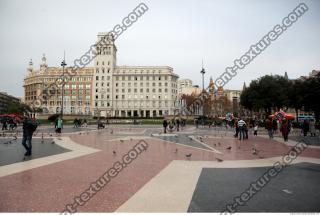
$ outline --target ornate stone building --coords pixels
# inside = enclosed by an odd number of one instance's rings
[[[174,74],[172,68],[167,66],[118,66],[116,62],[117,58],[116,53],[117,51],[112,34],[108,33],[98,33],[98,41],[108,36],[107,42],[96,46],[97,54],[94,59],[94,66],[77,69],[75,74],[66,82],[64,89],[64,114],[91,114],[96,116],[111,117],[157,117],[165,115],[172,115],[178,107],[178,84],[177,86],[178,75]],[[32,61],[30,61],[27,75],[24,80],[24,85],[25,93],[24,97],[25,103],[32,105],[50,85],[56,82],[62,74],[62,67],[48,67],[45,56],[43,56],[40,69],[34,70]],[[45,114],[60,113],[62,98],[62,85],[57,85],[57,91],[53,95],[41,99],[41,105]],[[70,67],[66,67],[65,73],[73,69]]]
[[[45,56],[43,56],[41,66],[40,64],[40,69],[36,70],[33,67],[32,59],[29,63],[28,72],[24,80],[24,102],[29,105],[33,106],[36,105],[41,105],[44,113],[52,114],[61,112],[62,92],[62,84],[55,84],[62,74],[62,68],[58,67],[48,67]],[[92,102],[91,93],[92,95],[92,82],[93,68],[83,68],[77,70],[66,82],[64,88],[64,114],[86,114],[92,114],[91,106]],[[54,84],[56,91],[48,96],[44,96],[46,92],[51,84]],[[72,69],[71,67],[67,67],[64,72],[66,73]]]
[[[96,116],[137,117],[157,117],[165,115],[172,115],[178,106],[178,87],[177,85],[178,75],[174,74],[172,68],[167,66],[118,66],[116,62],[117,59],[116,54],[117,51],[112,34],[108,33],[98,33],[98,41],[104,38],[108,42],[97,47],[98,54],[95,58],[94,63],[93,94],[93,109]]]

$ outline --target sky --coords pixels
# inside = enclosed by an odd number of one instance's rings
[[[245,52],[278,24],[302,1],[290,0],[165,0],[158,1],[154,0],[137,1],[133,0],[0,0],[0,72],[1,76],[0,90],[15,96],[23,96],[23,80],[27,72],[28,61],[32,59],[36,70],[39,66],[44,52],[49,66],[59,66],[63,58],[63,52],[66,51],[66,63],[71,66],[74,60],[84,54],[97,39],[97,33],[110,31],[138,5],[142,2],[148,6],[149,10],[139,18],[136,22],[120,35],[116,42],[117,50],[117,64],[131,66],[170,66],[182,78],[192,79],[194,85],[202,85],[200,72],[203,60],[205,71],[205,85],[207,85],[210,77],[214,79],[221,75],[227,66],[232,66],[234,60],[241,57]],[[320,1],[316,0],[304,1],[309,10],[265,50],[231,80],[224,88],[229,89],[242,89],[243,83],[249,84],[253,80],[267,74],[278,74],[283,75],[286,70],[290,79],[309,74],[313,69],[320,70]]]

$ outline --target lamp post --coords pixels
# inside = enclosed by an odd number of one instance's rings
[[[202,70],[200,72],[202,75],[202,92],[203,94],[205,90],[204,89],[204,78],[205,70],[202,66]],[[204,101],[202,101],[202,115],[204,115]]]
[[[64,58],[62,62],[61,63],[62,69],[63,67],[62,76],[62,80],[63,78],[62,83],[62,94],[61,109],[61,119],[63,118],[63,114],[64,102],[64,83],[65,85],[64,80],[65,82],[64,75],[64,69],[67,64],[65,62],[65,55],[64,53]]]

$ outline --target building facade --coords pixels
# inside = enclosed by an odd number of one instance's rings
[[[5,92],[0,92],[0,114],[6,114],[8,106],[8,105],[12,104],[16,104],[20,103],[20,99],[16,97],[10,95]]]
[[[165,115],[172,115],[178,107],[178,75],[174,74],[172,68],[167,66],[118,66],[116,61],[117,59],[117,51],[112,34],[108,33],[98,33],[98,41],[105,39],[105,43],[101,43],[97,42],[96,48],[97,54],[94,59],[93,67],[88,67],[77,69],[75,74],[71,78],[67,80],[64,86],[64,114],[90,114],[99,117],[159,117]],[[26,104],[33,105],[35,100],[45,94],[47,89],[59,79],[63,72],[61,67],[48,67],[45,56],[43,56],[40,69],[34,70],[32,61],[30,61],[27,74],[24,80],[24,100]],[[55,93],[41,99],[41,103],[44,113],[52,114],[61,112],[62,93],[62,85],[57,85],[57,89]],[[64,72],[72,71],[72,67],[66,67]]]
[[[52,114],[61,112],[62,94],[62,84],[56,84],[60,77],[62,76],[63,72],[62,68],[58,67],[48,67],[46,61],[46,57],[42,56],[42,62],[39,70],[34,70],[32,60],[29,63],[28,71],[24,81],[24,102],[32,107],[33,105],[37,104],[36,101],[40,101],[41,108],[43,109],[43,113]],[[64,108],[63,112],[66,114],[76,114],[80,115],[85,114],[87,115],[92,114],[91,105],[92,107],[92,84],[93,68],[87,68],[77,69],[69,79],[64,83]],[[56,86],[54,91],[47,94],[47,92],[51,85]],[[64,69],[65,74],[72,70],[71,66]]]
[[[160,117],[166,115],[172,115],[178,106],[178,75],[174,74],[172,68],[167,66],[118,66],[116,62],[117,58],[116,55],[117,51],[112,34],[108,33],[98,33],[98,41],[103,39],[107,42],[96,47],[98,54],[95,58],[94,63],[93,92],[93,108],[95,116],[110,117]]]

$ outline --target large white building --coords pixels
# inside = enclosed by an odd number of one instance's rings
[[[98,42],[104,37],[107,42],[96,47],[98,54],[95,58],[94,64],[93,87],[92,95],[93,99],[93,110],[95,116],[138,117],[156,117],[166,115],[172,115],[178,107],[178,87],[177,85],[178,75],[174,74],[172,68],[167,66],[118,66],[116,62],[116,58],[117,51],[112,34],[108,33],[98,33]]]

